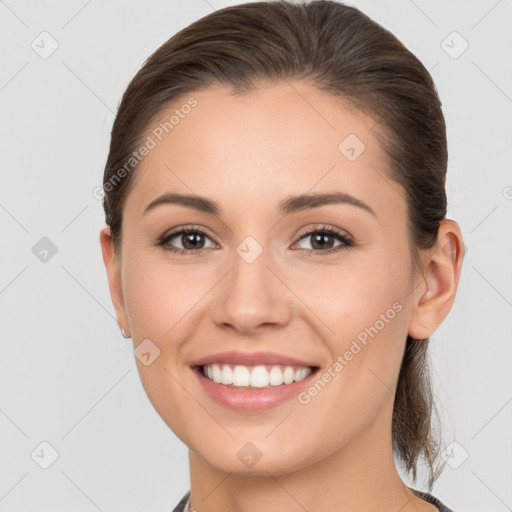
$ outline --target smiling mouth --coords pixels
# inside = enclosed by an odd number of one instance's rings
[[[199,365],[193,368],[203,377],[215,383],[234,389],[264,389],[281,388],[299,382],[319,370],[319,366],[310,366],[302,367],[287,365],[254,365],[250,366],[242,365],[236,365],[225,363],[215,363],[210,365]]]

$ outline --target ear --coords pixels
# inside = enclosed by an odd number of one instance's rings
[[[414,339],[425,339],[432,335],[448,314],[455,300],[464,254],[464,246],[461,232],[457,222],[445,218],[440,224],[438,231],[437,242],[435,246],[427,251],[423,259],[423,274],[420,281],[416,279],[413,292],[414,298],[408,333]]]
[[[110,229],[109,227],[105,227],[100,232],[100,242],[102,250],[102,254],[107,274],[111,298],[113,304],[116,312],[117,321],[120,329],[124,329],[127,334],[131,333],[128,318],[126,312],[122,287],[121,268],[115,256]]]

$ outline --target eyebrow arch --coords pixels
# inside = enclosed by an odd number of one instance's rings
[[[282,202],[279,207],[280,214],[286,215],[312,208],[317,208],[325,205],[338,204],[349,204],[360,208],[376,216],[375,211],[368,205],[362,201],[348,194],[341,192],[335,192],[331,193],[323,193],[303,194],[289,197]],[[148,204],[142,215],[144,215],[158,206],[166,204],[173,204],[185,206],[208,214],[219,216],[222,214],[222,210],[218,204],[214,201],[201,196],[172,193],[167,193],[158,197]]]
[[[293,196],[285,200],[280,206],[279,212],[283,215],[285,215],[312,208],[320,207],[325,205],[338,204],[349,204],[360,208],[376,216],[375,211],[368,205],[362,201],[346,193],[340,192],[335,192],[331,193],[316,193]]]

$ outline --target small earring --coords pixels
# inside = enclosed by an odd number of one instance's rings
[[[121,329],[121,333],[124,338],[126,339],[131,337],[131,336],[126,334],[124,330],[125,329]]]

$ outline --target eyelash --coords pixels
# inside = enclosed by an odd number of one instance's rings
[[[324,250],[300,249],[308,255],[324,255],[333,253],[344,249],[348,249],[354,246],[354,242],[340,231],[334,228],[327,226],[321,226],[323,227],[311,230],[301,235],[297,241],[297,242],[317,233],[326,233],[335,237],[344,244],[333,248]],[[203,235],[210,238],[207,233],[198,227],[192,227],[185,227],[160,237],[155,245],[160,246],[165,250],[179,255],[194,254],[201,254],[206,249],[189,250],[185,249],[165,247],[169,240],[179,235],[181,235],[193,233]]]

